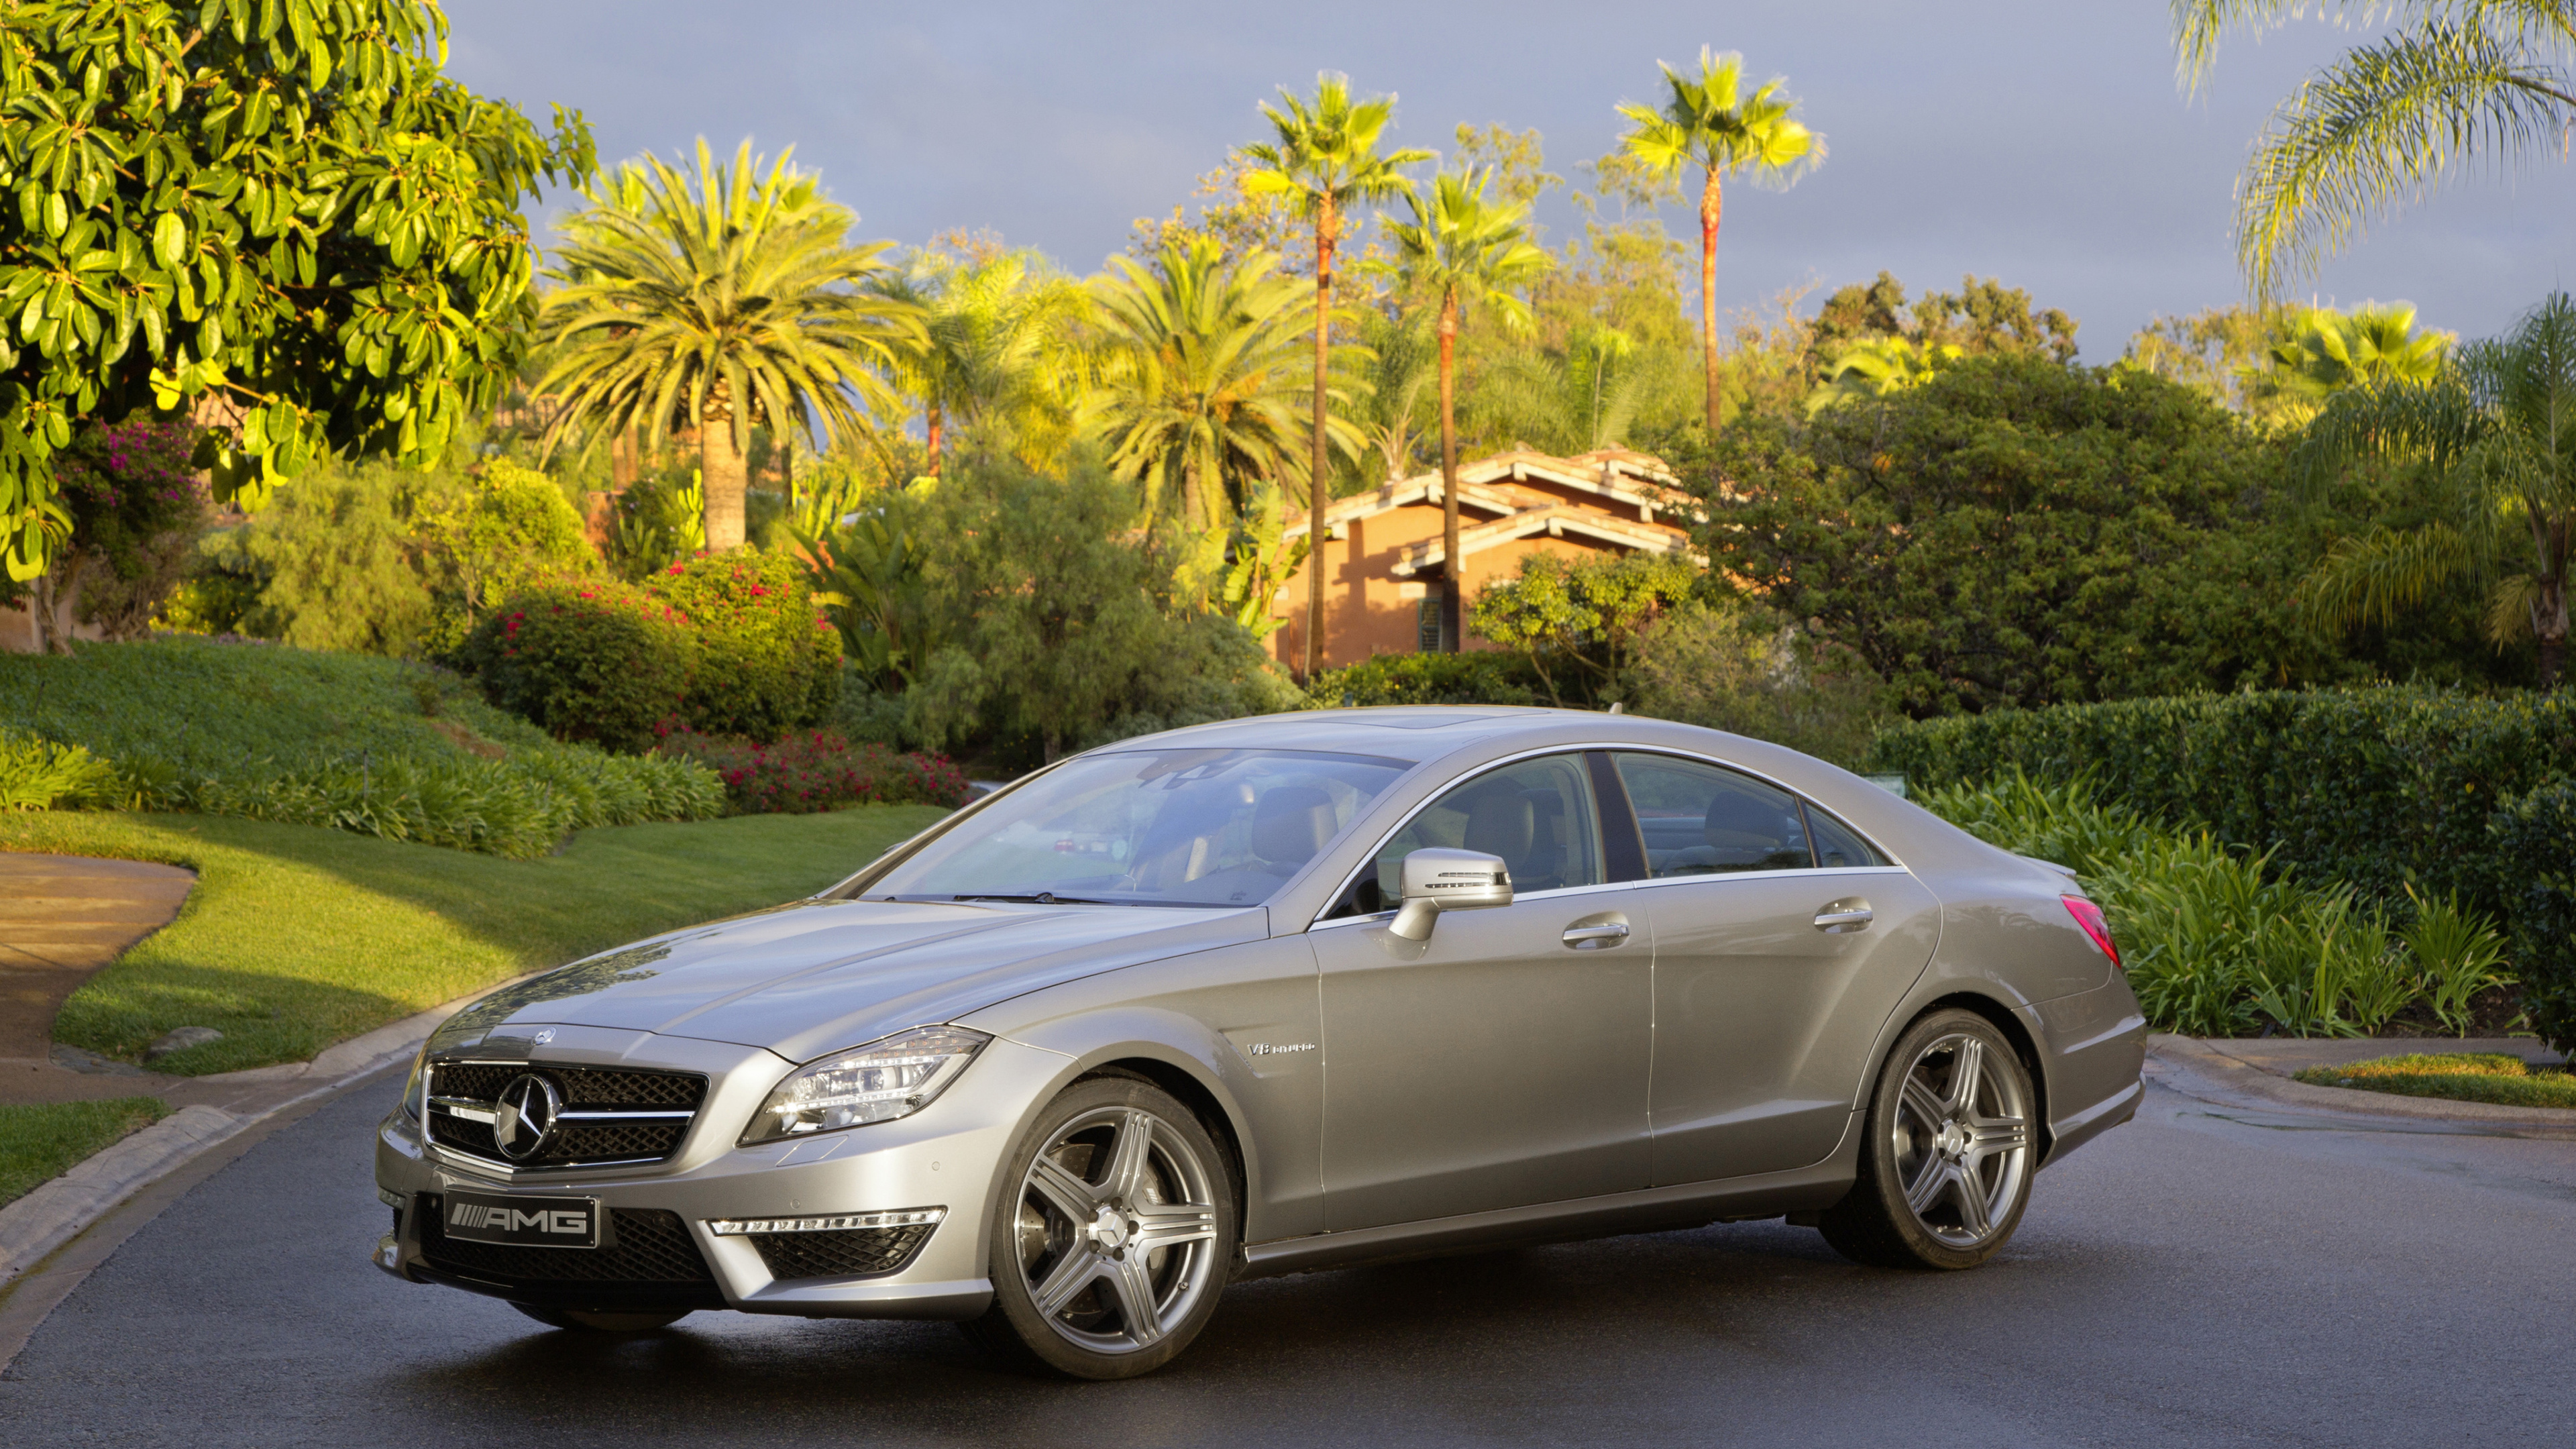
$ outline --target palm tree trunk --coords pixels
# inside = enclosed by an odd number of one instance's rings
[[[1338,212],[1330,195],[1322,197],[1315,224],[1316,268],[1316,303],[1313,368],[1307,621],[1302,682],[1311,682],[1321,666],[1325,516],[1329,490],[1327,462],[1327,382],[1332,258],[1338,234]]]
[[[1201,462],[1198,454],[1194,448],[1185,456],[1182,506],[1183,520],[1183,535],[1185,542],[1201,533],[1206,528]]]
[[[1438,328],[1439,347],[1438,374],[1443,480],[1443,540],[1444,578],[1441,611],[1443,652],[1459,652],[1463,645],[1463,574],[1460,537],[1460,507],[1454,408],[1454,344],[1459,322],[1455,292],[1444,294]]]
[[[704,504],[704,528],[707,550],[717,554],[741,547],[745,540],[745,491],[747,483],[744,453],[735,440],[731,404],[726,382],[720,377],[711,388],[698,431]]]
[[[927,474],[933,478],[940,477],[944,429],[944,411],[938,402],[934,401],[927,406],[926,424]]]
[[[1722,192],[1719,172],[1712,166],[1707,172],[1700,208],[1702,240],[1701,292],[1707,428],[1713,436],[1720,427],[1720,391],[1714,295],[1717,241],[1722,215]]]

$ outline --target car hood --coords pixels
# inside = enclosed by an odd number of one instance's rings
[[[941,1022],[1028,991],[1121,967],[1267,936],[1267,911],[810,900],[656,937],[577,962],[493,992],[443,1025],[430,1045],[435,1052],[462,1049],[503,1026],[562,1025],[643,1031],[764,1048],[798,1062],[912,1026]]]

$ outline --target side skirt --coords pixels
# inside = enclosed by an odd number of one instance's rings
[[[1284,1239],[1248,1246],[1236,1278],[1243,1279],[1485,1250],[1505,1246],[1595,1238],[1701,1226],[1712,1222],[1760,1219],[1829,1208],[1847,1194],[1855,1177],[1858,1134],[1849,1132],[1825,1160],[1805,1168],[1369,1228]]]

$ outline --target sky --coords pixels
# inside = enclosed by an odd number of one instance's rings
[[[2176,86],[2165,0],[1953,0],[1806,0],[1790,5],[1311,0],[1295,7],[994,0],[936,6],[797,0],[714,6],[662,0],[449,0],[452,76],[546,121],[555,102],[586,112],[604,161],[751,140],[764,152],[786,146],[861,218],[860,235],[916,245],[949,228],[990,229],[1085,273],[1125,246],[1135,219],[1168,214],[1232,148],[1264,137],[1259,103],[1330,68],[1399,101],[1391,144],[1446,151],[1460,121],[1541,130],[1552,170],[1567,175],[1616,144],[1616,102],[1655,99],[1658,62],[1691,63],[1703,45],[1741,52],[1756,76],[1784,76],[1831,152],[1826,163],[1786,193],[1730,187],[1716,289],[1721,310],[1752,309],[1803,283],[1830,288],[1892,270],[1915,294],[1990,275],[2078,318],[2084,361],[2108,363],[2148,320],[2242,300],[2230,229],[2235,178],[2271,110],[2306,75],[2362,36],[2317,21],[2227,44],[2211,82],[2189,97]],[[2423,324],[2473,337],[2496,333],[2549,291],[2576,280],[2576,168],[2557,153],[2456,183],[2326,265],[2311,286],[2321,302],[2412,300]],[[1561,200],[1540,212],[1562,242],[1576,222]],[[1696,233],[1691,209],[1665,209],[1677,234]],[[539,206],[540,223],[566,209],[559,195]]]

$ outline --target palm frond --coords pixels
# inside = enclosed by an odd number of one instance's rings
[[[2533,632],[2542,600],[2541,581],[2529,573],[2516,573],[2499,580],[2490,591],[2482,624],[2482,633],[2500,651]]]
[[[2384,624],[2421,601],[2426,595],[2472,565],[2470,542],[2451,526],[2438,523],[2408,532],[2380,528],[2363,537],[2338,539],[2301,585],[2301,597],[2311,618],[2321,627],[2334,631],[2367,624]]]

